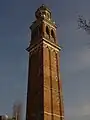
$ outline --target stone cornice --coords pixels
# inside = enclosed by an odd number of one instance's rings
[[[40,47],[40,46],[44,44],[52,49],[54,49],[56,51],[60,51],[61,50],[60,46],[59,46],[56,44],[55,44],[48,40],[44,38],[43,37],[40,41],[33,45],[31,45],[26,49],[29,53],[30,52]]]
[[[33,22],[31,26],[30,27],[31,31],[32,30],[38,26],[39,25],[41,25],[39,24],[44,22],[48,24],[55,29],[57,28],[56,24],[51,20],[45,19],[46,18],[43,18],[39,19]]]
[[[54,43],[49,40],[47,40],[47,39],[43,37],[43,39],[44,43],[45,43],[52,48],[53,46],[53,48],[58,50],[59,52],[61,49],[62,48],[58,45]]]

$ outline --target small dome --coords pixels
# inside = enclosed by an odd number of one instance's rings
[[[51,15],[51,11],[50,10],[46,5],[42,4],[37,10],[35,13],[35,15],[37,19],[43,17],[49,16],[48,19],[50,19]]]
[[[47,10],[48,12],[52,12],[50,10],[46,5],[42,4],[39,9],[42,10]]]

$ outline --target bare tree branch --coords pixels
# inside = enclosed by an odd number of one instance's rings
[[[87,25],[87,21],[83,18],[85,17],[79,15],[78,18],[78,22],[77,20],[78,24],[79,30],[80,28],[84,30],[88,33],[90,34],[90,19]]]
[[[21,120],[21,116],[22,108],[22,104],[20,103],[15,103],[13,107],[13,115],[16,119],[17,120]]]

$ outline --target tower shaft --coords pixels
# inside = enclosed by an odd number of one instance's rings
[[[62,87],[60,77],[60,68],[59,70],[60,62],[59,64],[60,58],[60,48],[58,45],[56,37],[56,26],[54,22],[52,22],[51,17],[51,13],[49,9],[46,6],[42,5],[36,12],[35,14],[37,19],[36,20],[31,26],[31,42],[27,50],[29,53],[29,61],[28,80],[27,99],[26,119],[27,120],[62,120],[64,119],[64,115],[62,91]]]

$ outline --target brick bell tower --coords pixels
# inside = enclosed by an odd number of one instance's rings
[[[27,98],[26,115],[26,120],[62,120],[64,119],[64,115],[62,91],[62,86],[60,78],[60,68],[59,70],[60,63],[59,65],[60,57],[60,51],[61,49],[58,44],[56,36],[56,26],[55,22],[53,22],[50,9],[48,8],[44,5],[40,6],[35,13],[36,19],[32,24],[30,27],[31,31],[31,41],[29,46],[27,49],[27,50],[29,53],[29,61],[28,80]]]

